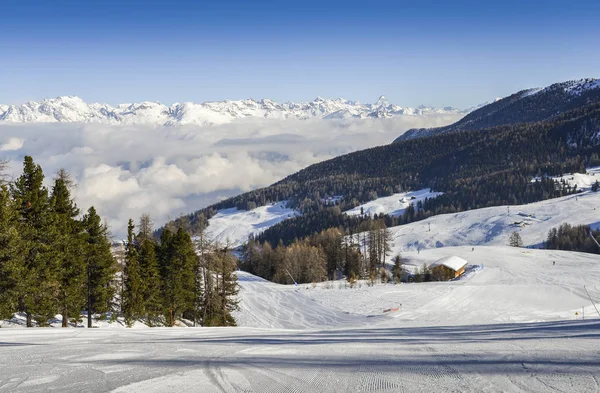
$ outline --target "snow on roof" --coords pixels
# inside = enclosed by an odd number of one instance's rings
[[[455,271],[459,270],[463,267],[467,265],[467,261],[457,256],[449,256],[440,259],[432,263],[431,267],[436,266],[441,266],[439,265],[445,266]]]

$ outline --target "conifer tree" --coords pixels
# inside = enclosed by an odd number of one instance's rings
[[[509,237],[509,245],[512,247],[523,247],[523,242],[519,233],[515,231],[514,233],[513,231]]]
[[[76,205],[71,199],[68,187],[69,177],[66,171],[62,171],[55,180],[51,197],[52,228],[53,227],[51,243],[54,258],[56,258],[58,283],[59,287],[58,300],[59,310],[62,316],[62,327],[67,327],[69,316],[78,318],[85,302],[85,289],[86,273],[83,258],[83,248],[81,224],[76,218],[79,214],[79,210]]]
[[[213,325],[217,324],[220,326],[236,326],[236,322],[231,313],[238,309],[238,302],[236,298],[239,291],[237,280],[237,276],[235,275],[236,265],[235,258],[228,249],[217,251],[216,257],[218,261],[217,265],[219,268],[218,274],[219,278],[219,315],[215,316],[211,323]]]
[[[59,289],[56,266],[50,245],[52,237],[50,206],[48,191],[43,185],[44,175],[41,167],[35,163],[30,156],[25,156],[24,160],[23,173],[11,186],[13,198],[18,201],[18,230],[24,242],[24,265],[23,274],[20,281],[23,289],[19,294],[18,307],[19,311],[25,312],[27,319],[27,327],[32,327],[34,317],[39,325],[45,326],[48,320],[53,317],[56,311],[56,300]]]
[[[104,313],[111,310],[112,302],[115,292],[112,282],[116,272],[115,262],[111,252],[111,247],[108,237],[108,230],[106,226],[101,223],[101,219],[94,207],[90,207],[86,215],[84,215],[82,222],[84,233],[84,258],[87,278],[86,287],[86,296],[87,322],[88,328],[92,328],[92,315],[96,313]]]
[[[126,252],[125,278],[124,307],[124,315],[127,325],[130,326],[138,319],[144,315],[143,288],[141,271],[138,256],[138,251],[135,242],[133,231],[135,227],[131,218],[128,224],[128,234]]]
[[[160,273],[158,260],[156,252],[157,244],[152,235],[153,230],[152,226],[152,222],[149,215],[145,214],[140,217],[140,232],[136,237],[136,241],[139,251],[138,255],[142,285],[142,295],[145,313],[148,324],[152,326],[157,323],[157,319],[161,314],[161,302]]]
[[[15,202],[11,197],[6,185],[1,185],[0,188],[0,319],[7,319],[12,318],[13,314],[19,309],[18,302],[23,291],[24,264],[23,243],[16,225],[17,213],[17,207]]]
[[[393,279],[395,283],[399,283],[401,281],[402,277],[403,270],[402,265],[402,260],[399,254],[393,259],[394,263],[393,269],[392,271],[393,275]]]
[[[176,320],[184,316],[184,314],[192,319],[194,315],[194,298],[196,291],[195,272],[197,264],[197,257],[193,243],[188,233],[181,226],[173,236],[168,229],[164,230],[161,236],[160,255],[161,272],[163,283],[163,298],[165,314],[167,320],[170,326],[174,326]]]

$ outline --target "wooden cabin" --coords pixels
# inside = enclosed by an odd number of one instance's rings
[[[456,278],[457,277],[464,273],[468,262],[460,257],[454,256],[449,256],[440,259],[431,264],[430,267],[431,268],[439,267],[446,271],[448,276]]]

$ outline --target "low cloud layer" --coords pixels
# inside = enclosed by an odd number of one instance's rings
[[[93,204],[107,221],[115,237],[122,237],[129,217],[136,219],[143,213],[150,213],[158,226],[182,213],[189,213],[226,197],[268,185],[311,164],[353,151],[388,143],[409,128],[445,125],[457,120],[460,115],[428,116],[406,116],[389,119],[345,120],[265,120],[251,119],[218,126],[162,128],[114,126],[91,124],[42,124],[0,125],[0,158],[10,158],[13,175],[20,174],[23,156],[31,155],[43,168],[50,186],[50,180],[59,168],[66,168],[74,177],[77,184],[74,193],[78,205],[84,210]]]

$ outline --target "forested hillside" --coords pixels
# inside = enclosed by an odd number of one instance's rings
[[[279,200],[289,200],[291,205],[304,214],[283,222],[265,232],[260,238],[273,244],[288,243],[295,238],[301,238],[331,227],[347,227],[348,218],[338,217],[340,213],[363,202],[404,190],[428,188],[443,192],[443,196],[427,200],[414,211],[399,218],[390,225],[406,223],[432,215],[498,205],[527,203],[555,197],[578,191],[565,184],[557,187],[554,182],[543,177],[582,171],[588,166],[599,165],[600,102],[572,110],[545,122],[518,124],[426,137],[355,152],[313,165],[271,186],[246,193],[226,200],[181,219],[191,226],[207,219],[218,209],[233,207],[245,209]],[[333,207],[327,204],[326,196],[342,196]],[[537,182],[530,182],[535,175],[542,179]]]
[[[557,83],[543,89],[531,89],[523,90],[478,109],[472,112],[459,121],[448,126],[428,129],[410,129],[394,141],[396,142],[428,136],[459,131],[483,129],[491,127],[548,120],[558,115],[589,104],[600,102],[600,80],[591,79],[580,80]]]

